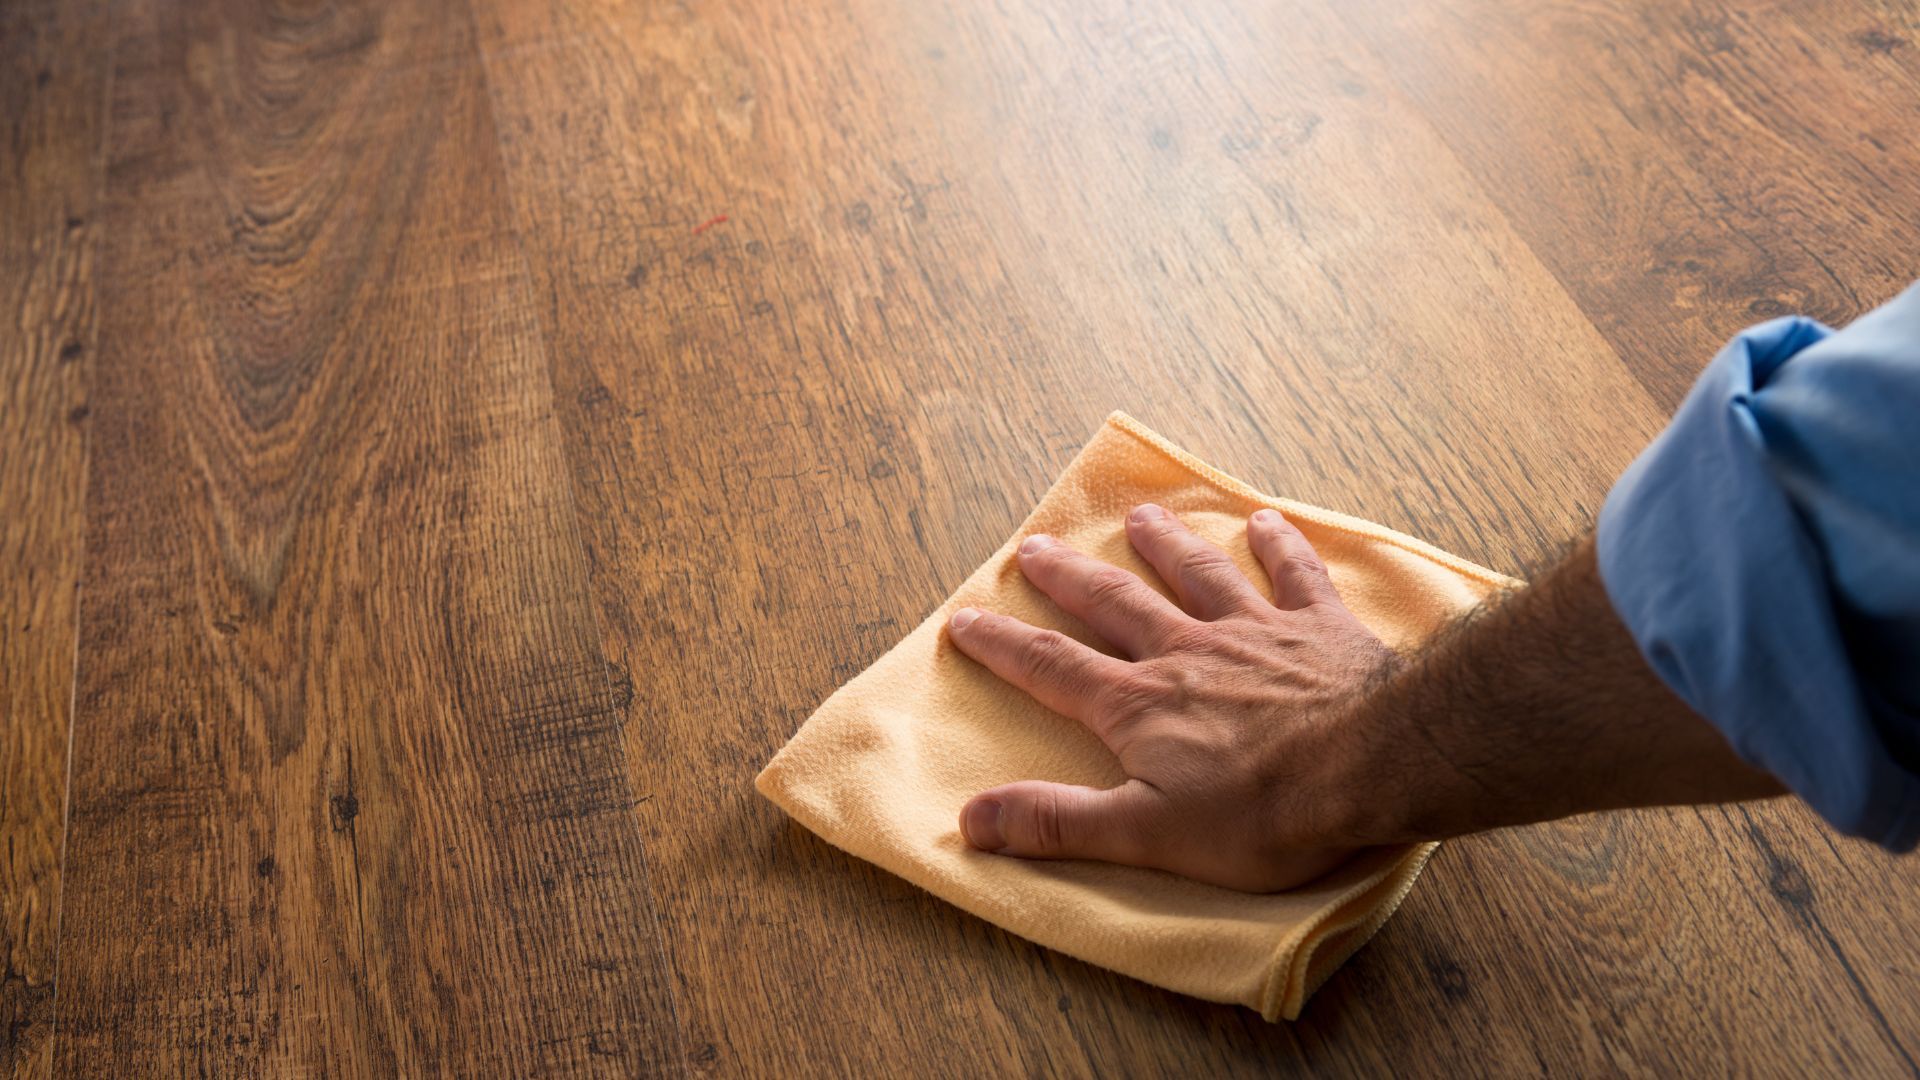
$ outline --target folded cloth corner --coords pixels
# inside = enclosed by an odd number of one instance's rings
[[[1309,538],[1349,608],[1392,648],[1409,647],[1511,580],[1377,524],[1260,493],[1184,452],[1125,414],[1114,412],[1007,542],[901,642],[828,698],[757,776],[756,788],[801,824],[844,851],[863,858],[990,922],[1052,949],[1177,992],[1253,1008],[1268,1020],[1297,1018],[1308,996],[1379,929],[1406,896],[1437,843],[1368,849],[1320,879],[1277,895],[1242,893],[1153,870],[1082,861],[1029,861],[973,851],[958,831],[959,810],[974,793],[1026,778],[1107,787],[1126,779],[1110,751],[1078,723],[1048,710],[960,654],[942,635],[946,619],[959,606],[978,606],[1092,641],[1091,632],[1026,583],[1013,558],[1020,539],[1038,531],[1157,582],[1125,538],[1124,515],[1136,503],[1157,502],[1232,556],[1251,581],[1271,591],[1246,541],[1245,520],[1262,506],[1279,510]]]

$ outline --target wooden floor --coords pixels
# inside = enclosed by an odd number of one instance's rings
[[[1796,804],[1619,815],[1510,831],[1448,845],[1397,918],[1289,1025],[1175,996],[1041,950],[825,846],[754,795],[749,778],[829,691],[885,650],[1002,540],[1108,410],[1119,407],[1267,489],[1375,518],[1509,572],[1536,566],[1588,525],[1606,490],[1728,333],[1788,310],[1844,323],[1920,273],[1920,16],[1911,2],[1155,0],[738,0],[692,5],[616,0],[7,0],[0,4],[0,786],[0,1072],[16,1076],[681,1074],[1913,1074],[1920,1051],[1920,865],[1832,836]]]

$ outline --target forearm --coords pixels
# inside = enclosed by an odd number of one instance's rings
[[[1362,695],[1346,724],[1378,801],[1365,809],[1361,831],[1382,840],[1431,839],[1605,809],[1740,800],[1784,793],[1777,780],[1743,763],[1714,728],[1671,693],[1647,665],[1607,600],[1590,538],[1533,585],[1497,599],[1442,633]]]

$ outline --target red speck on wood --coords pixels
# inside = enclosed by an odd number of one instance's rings
[[[692,231],[692,235],[697,235],[716,225],[722,224],[728,221],[728,215],[718,215],[694,227]]]

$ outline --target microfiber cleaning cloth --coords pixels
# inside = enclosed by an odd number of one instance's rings
[[[957,830],[960,810],[972,795],[1004,783],[1033,779],[1110,788],[1127,779],[1111,751],[1079,723],[1049,710],[962,655],[942,634],[949,615],[965,605],[1002,613],[1091,642],[1098,639],[1026,582],[1014,561],[1019,540],[1038,531],[1158,583],[1125,536],[1124,517],[1136,503],[1155,502],[1232,555],[1243,573],[1270,598],[1272,586],[1246,543],[1246,520],[1257,508],[1277,509],[1302,531],[1323,559],[1344,602],[1387,646],[1405,650],[1492,592],[1515,582],[1380,525],[1261,493],[1192,457],[1124,414],[1114,413],[1065,471],[1014,535],[908,636],[826,700],[756,779],[757,790],[818,836],[1012,932],[1093,964],[1206,1000],[1247,1005],[1269,1019],[1296,1019],[1307,997],[1384,923],[1406,895],[1437,844],[1367,849],[1321,878],[1286,892],[1256,896],[1158,871],[1085,861],[1030,861],[975,851]]]

